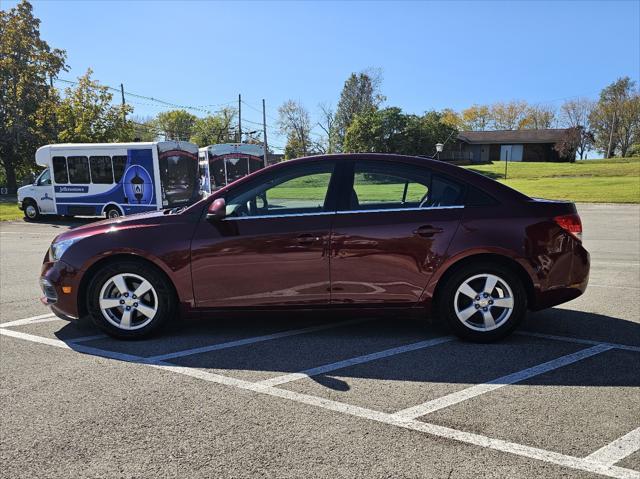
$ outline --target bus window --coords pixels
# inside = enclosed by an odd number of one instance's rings
[[[92,184],[113,184],[113,172],[111,160],[110,156],[90,156],[90,167]]]
[[[54,179],[56,183],[60,184],[64,184],[68,183],[68,178],[67,165],[65,157],[57,156],[52,157],[52,162],[54,174]]]
[[[67,161],[69,176],[70,183],[81,184],[86,184],[90,183],[90,175],[89,171],[88,158],[85,156],[67,156]]]
[[[114,182],[117,183],[121,180],[124,173],[127,160],[127,156],[112,156]]]

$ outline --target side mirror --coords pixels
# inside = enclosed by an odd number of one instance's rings
[[[224,198],[218,198],[211,203],[208,208],[207,215],[207,219],[212,219],[221,220],[225,218],[226,214],[226,203]]]

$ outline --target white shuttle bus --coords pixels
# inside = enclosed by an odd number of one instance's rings
[[[201,197],[201,185],[198,170],[198,146],[187,142],[165,141],[155,142],[89,144],[56,144],[43,146],[36,151],[36,164],[45,167],[33,184],[18,189],[18,203],[28,220],[36,220],[42,215],[86,216],[104,216],[111,218],[148,211],[186,206]]]

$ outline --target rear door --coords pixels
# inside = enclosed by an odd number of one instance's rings
[[[328,304],[330,296],[329,245],[331,222],[335,212],[333,171],[336,165],[335,161],[319,160],[283,167],[256,177],[253,181],[239,185],[225,195],[228,216],[223,220],[201,220],[192,243],[192,276],[197,306],[206,308],[275,306]]]
[[[335,304],[410,304],[418,301],[430,277],[444,259],[448,247],[460,221],[462,209],[463,187],[449,179],[433,174],[429,169],[405,163],[374,160],[356,160],[351,163],[352,168],[346,175],[341,191],[341,200],[332,228],[331,302]]]

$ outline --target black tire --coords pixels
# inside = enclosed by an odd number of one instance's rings
[[[436,299],[439,316],[456,335],[465,340],[476,342],[492,342],[503,338],[510,334],[521,322],[525,317],[527,309],[527,297],[525,288],[517,274],[509,268],[499,264],[484,261],[466,265],[456,270],[446,278],[445,282]],[[483,297],[484,293],[480,291],[475,298],[471,298],[462,293],[457,294],[459,288],[467,281],[471,280],[470,284],[475,291],[481,290],[486,281],[481,275],[491,275],[499,278],[499,283],[487,299]],[[510,314],[506,313],[507,309],[489,305],[487,301],[498,302],[493,296],[503,294],[507,297],[511,297],[506,291],[511,290],[513,307]],[[495,326],[486,327],[483,317],[483,311],[489,311],[495,321]],[[456,305],[460,311],[468,307],[472,315],[464,322],[458,316],[456,312]],[[468,306],[464,304],[468,300]]]
[[[127,260],[110,263],[93,275],[87,289],[87,309],[92,320],[96,326],[111,336],[123,339],[139,339],[148,337],[159,331],[176,315],[177,307],[177,300],[172,286],[163,273],[153,266],[141,261]],[[149,322],[145,324],[146,319],[133,308],[131,323],[137,329],[123,329],[116,324],[118,319],[122,320],[125,306],[112,308],[104,315],[100,305],[100,295],[103,288],[108,288],[113,277],[121,274],[135,276],[142,278],[150,283],[155,294],[149,291],[149,297],[153,297],[152,306],[156,308],[155,314]],[[112,288],[116,295],[108,296],[112,299],[121,299],[118,292]],[[130,283],[132,292],[136,285],[135,281]],[[138,323],[141,327],[136,326],[135,317],[139,319]],[[133,301],[134,296],[129,296],[127,300]],[[138,299],[142,304],[143,298]],[[105,315],[110,316],[110,321]]]
[[[116,219],[122,217],[122,214],[118,207],[112,206],[110,206],[105,209],[105,217],[108,219]]]
[[[30,199],[25,199],[22,204],[23,209],[24,213],[24,217],[26,221],[37,221],[40,219],[41,215],[38,208],[37,204],[34,200]]]

